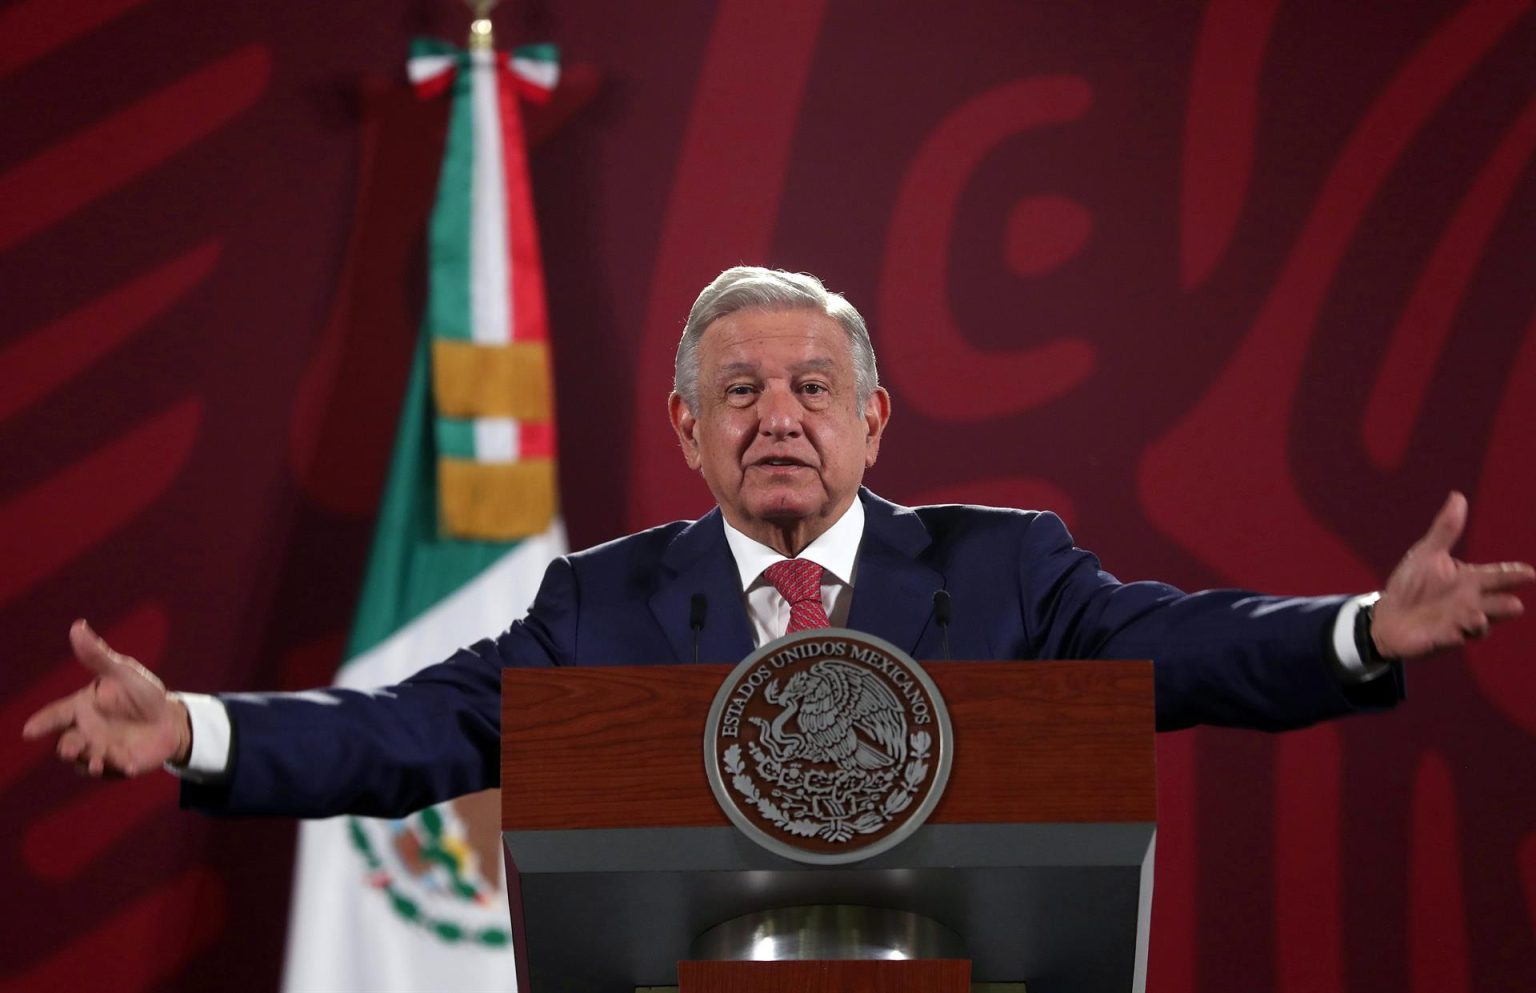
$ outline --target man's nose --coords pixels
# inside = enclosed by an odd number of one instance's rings
[[[786,388],[771,386],[761,394],[758,405],[760,419],[759,430],[762,435],[778,438],[798,436],[801,429],[801,405],[792,391]]]

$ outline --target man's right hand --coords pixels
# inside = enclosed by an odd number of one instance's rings
[[[192,734],[186,707],[148,670],[135,660],[113,651],[82,619],[72,624],[69,635],[75,657],[97,676],[91,683],[75,693],[41,708],[26,721],[22,737],[32,740],[56,733],[58,756],[94,778],[105,775],[134,776],[159,768],[165,763],[185,764],[190,754]]]

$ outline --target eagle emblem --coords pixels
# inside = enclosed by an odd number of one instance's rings
[[[765,700],[784,709],[771,723],[758,716],[750,719],[763,730],[758,740],[779,764],[799,758],[811,763],[831,763],[843,770],[878,770],[904,761],[906,752],[906,723],[903,709],[895,694],[870,671],[848,662],[828,659],[813,663],[808,670],[795,673],[781,692],[776,681],[768,683],[764,691]],[[792,720],[795,731],[785,731]]]
[[[947,712],[927,673],[892,645],[853,631],[825,629],[798,633],[764,646],[738,666],[722,687],[711,710],[706,741],[707,770],[718,801],[735,824],[769,850],[808,862],[839,863],[868,857],[899,843],[924,820],[942,791],[952,757]]]

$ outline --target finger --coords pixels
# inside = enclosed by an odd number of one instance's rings
[[[164,694],[164,685],[158,678],[136,660],[115,651],[82,618],[75,621],[70,630],[71,646],[78,660],[89,669],[116,682],[140,705],[149,705]]]
[[[67,762],[75,762],[86,749],[87,742],[85,736],[77,730],[72,728],[61,734],[56,747],[56,753],[61,760]]]
[[[1482,597],[1480,603],[1483,613],[1490,619],[1494,621],[1508,620],[1522,615],[1524,611],[1523,601],[1518,597],[1512,594],[1493,594]]]
[[[1484,592],[1504,590],[1528,584],[1536,579],[1536,568],[1525,562],[1502,562],[1473,566],[1473,572],[1479,589]]]
[[[130,778],[139,774],[140,770],[135,762],[130,749],[120,744],[114,744],[106,750],[105,757],[108,773],[120,775],[125,778]]]
[[[24,726],[22,734],[24,739],[32,740],[67,729],[74,724],[77,693],[49,704],[30,716]]]
[[[1459,539],[1464,528],[1467,515],[1467,502],[1465,496],[1457,491],[1452,491],[1419,544],[1424,551],[1448,552]]]
[[[1481,639],[1488,634],[1490,626],[1489,617],[1479,609],[1469,612],[1463,616],[1459,626],[1464,637],[1468,639]]]
[[[104,762],[104,756],[106,749],[106,744],[101,740],[83,731],[86,742],[85,747],[81,754],[77,757],[77,761],[89,764]]]
[[[100,675],[107,676],[116,674],[120,656],[94,631],[84,619],[77,619],[71,626],[69,634],[72,649],[78,661],[92,671]]]

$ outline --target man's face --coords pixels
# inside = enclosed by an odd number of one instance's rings
[[[858,403],[851,346],[841,326],[818,310],[752,310],[727,314],[707,327],[699,343],[698,410],[690,411],[676,393],[671,399],[671,417],[689,466],[700,471],[729,523],[745,533],[788,554],[795,554],[840,517],[855,497],[865,469],[874,463],[890,407],[886,391],[876,389],[862,406]]]

